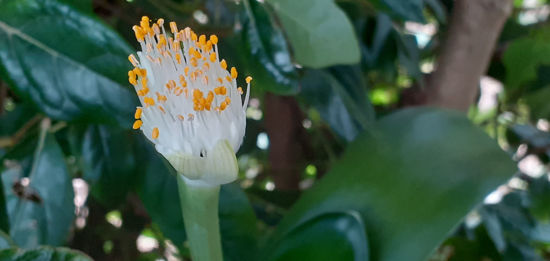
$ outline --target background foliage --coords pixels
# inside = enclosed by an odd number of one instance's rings
[[[550,82],[549,7],[544,0],[516,0],[513,15],[509,18],[497,44],[487,75],[482,81],[479,100],[466,117],[462,113],[432,108],[406,108],[417,90],[423,90],[446,32],[453,5],[450,0],[260,0],[0,0],[0,167],[2,184],[0,194],[0,260],[189,260],[174,172],[139,133],[130,129],[136,97],[126,81],[127,70],[131,69],[127,56],[138,48],[130,28],[142,15],[174,21],[206,34],[215,33],[220,37],[220,54],[245,74],[254,76],[253,95],[247,114],[247,135],[239,152],[240,180],[221,188],[220,219],[225,260],[541,260],[550,258],[550,182],[546,167],[550,158]],[[273,141],[286,141],[292,155],[286,158],[276,157]]]

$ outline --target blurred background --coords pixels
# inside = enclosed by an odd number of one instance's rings
[[[550,183],[548,173],[550,154],[550,7],[546,0],[99,0],[0,0],[0,167],[3,189],[0,194],[0,250],[0,260],[16,260],[15,256],[40,246],[66,247],[80,251],[75,253],[63,248],[42,248],[32,253],[50,253],[50,260],[77,260],[84,253],[96,260],[190,260],[173,171],[138,131],[130,130],[137,98],[126,78],[131,65],[126,58],[139,47],[131,28],[143,15],[177,22],[180,28],[188,26],[200,34],[218,34],[220,54],[243,75],[254,76],[245,139],[238,153],[239,180],[223,187],[219,204],[225,260],[515,260],[550,260]],[[393,229],[385,235],[372,226],[389,219]],[[386,151],[377,146],[377,133],[391,145]],[[462,111],[422,111],[421,105]],[[334,205],[355,207],[319,210]]]

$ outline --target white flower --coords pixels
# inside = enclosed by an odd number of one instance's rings
[[[134,86],[142,105],[136,109],[134,129],[141,129],[146,137],[155,144],[156,150],[169,160],[177,171],[189,179],[216,185],[232,182],[236,177],[238,169],[236,164],[235,153],[241,145],[245,131],[246,121],[245,112],[249,97],[251,76],[246,78],[247,89],[243,104],[242,99],[243,91],[241,87],[237,87],[237,70],[233,67],[228,72],[226,60],[220,59],[217,50],[218,39],[214,34],[208,38],[204,35],[197,36],[190,28],[178,31],[176,24],[170,21],[171,34],[167,33],[163,27],[164,19],[159,19],[150,26],[149,17],[143,17],[139,26],[134,26],[135,35],[143,50],[137,53],[139,59],[130,54],[129,60],[136,67],[129,72],[129,81]]]

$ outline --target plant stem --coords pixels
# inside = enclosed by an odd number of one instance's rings
[[[186,179],[182,174],[177,174],[178,187],[184,222],[189,244],[191,255],[193,261],[222,261],[223,259],[219,229],[218,206],[220,186],[212,186]]]

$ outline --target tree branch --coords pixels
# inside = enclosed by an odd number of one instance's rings
[[[465,111],[474,103],[477,94],[480,78],[485,72],[493,52],[495,44],[506,20],[512,11],[513,0],[456,0],[454,6],[449,30],[445,43],[436,63],[436,70],[428,82],[428,89],[430,93],[428,97],[428,104],[437,106]]]

